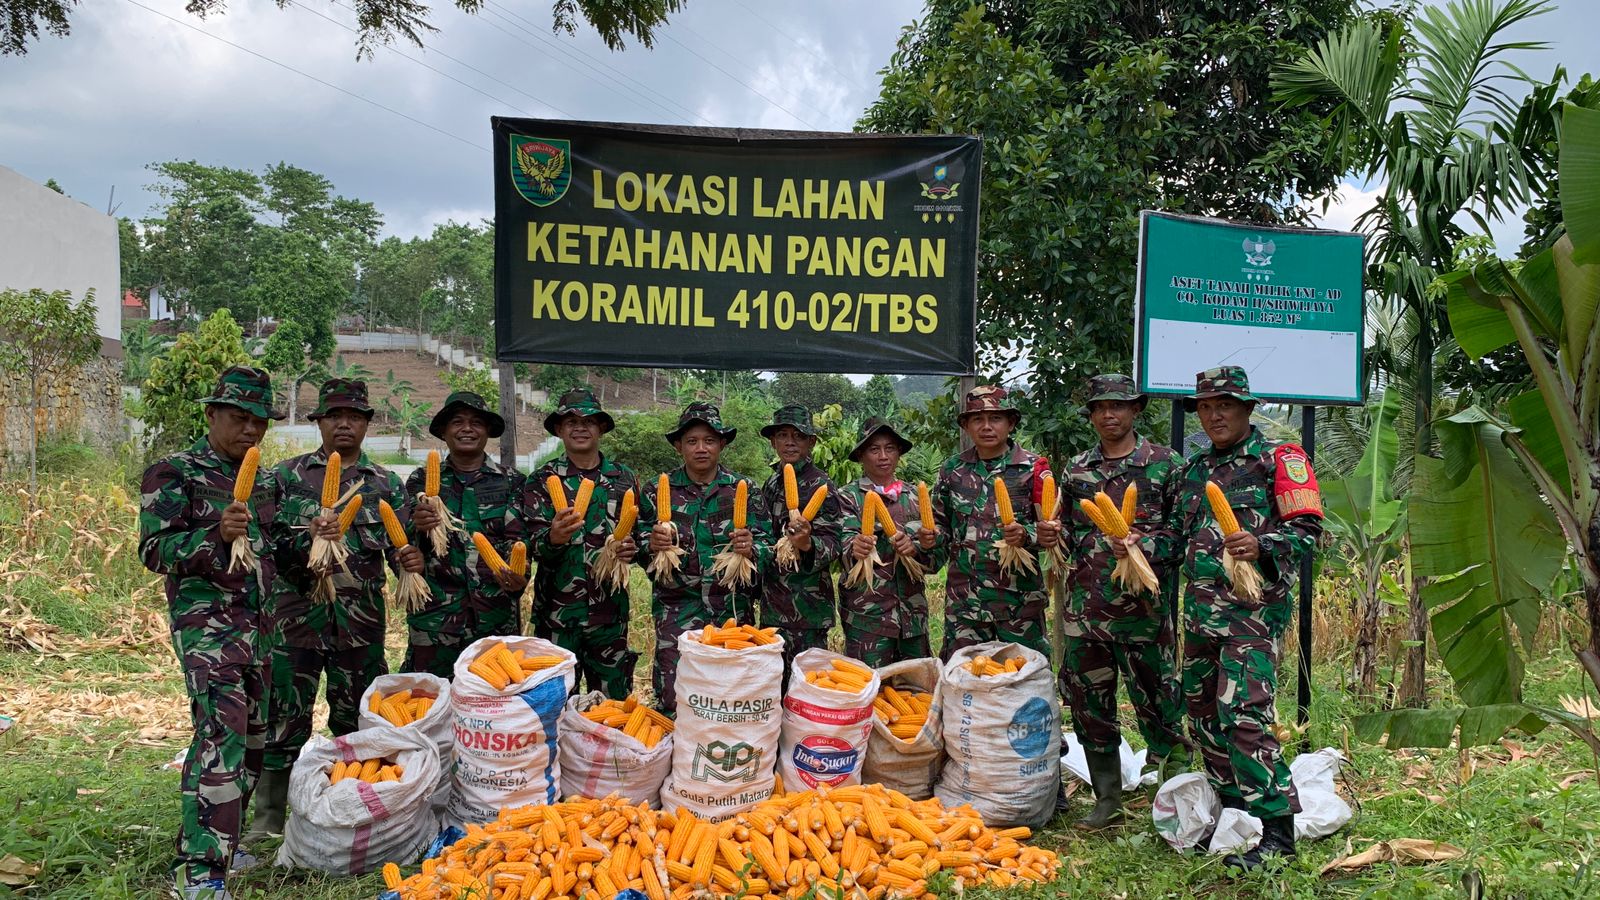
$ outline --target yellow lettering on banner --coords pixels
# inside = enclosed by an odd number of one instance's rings
[[[579,239],[579,228],[569,224],[564,224],[559,228],[557,254],[556,261],[565,264],[578,264],[582,258],[578,255]]]
[[[620,228],[613,228],[611,232],[605,259],[604,265],[608,267],[632,267],[632,262],[629,246],[625,231]]]
[[[615,203],[605,195],[604,172],[600,169],[595,167],[592,171],[593,187],[593,208],[610,210],[615,208]]]
[[[736,215],[736,191],[737,177],[727,178],[726,193],[724,191],[724,178],[714,175],[705,177],[702,187],[704,196],[703,213],[707,215],[721,215],[726,212],[730,215]]]
[[[913,251],[910,241],[902,240],[897,242],[894,264],[891,274],[896,277],[914,277],[918,274]]]
[[[866,242],[864,254],[867,273],[874,277],[884,277],[888,272],[887,260],[889,243],[884,237],[873,237]]]
[[[645,177],[645,203],[647,211],[654,212],[658,211],[671,212],[676,212],[672,201],[668,196],[666,190],[672,179],[671,175],[660,175],[647,173]]]
[[[924,334],[932,333],[938,328],[937,298],[930,294],[921,294],[916,301],[917,311],[920,317],[915,326],[917,331]]]
[[[534,279],[531,318],[573,322],[586,321],[626,324],[711,328],[716,326],[718,319],[706,313],[704,289],[670,286],[625,284],[620,287],[610,282],[584,283]]]
[[[909,295],[896,293],[889,296],[888,329],[890,333],[908,333],[912,327],[912,299]]]
[[[638,288],[635,284],[626,284],[623,289],[620,309],[617,315],[617,322],[623,324],[646,324]]]
[[[664,269],[676,268],[681,270],[688,268],[688,260],[682,232],[672,231],[667,233],[667,243],[660,267]]]
[[[807,257],[808,238],[801,235],[791,235],[787,237],[786,248],[786,273],[790,275],[796,274],[798,261]],[[759,184],[757,189],[759,194]]]
[[[536,279],[533,282],[533,302],[531,318],[536,319],[547,318],[556,319],[560,317],[556,307],[555,292],[559,282]]]
[[[602,312],[606,322],[616,322],[616,317],[613,307],[616,295],[616,289],[614,285],[607,283],[594,283],[591,289],[591,317],[594,322],[602,322]]]
[[[694,325],[697,327],[714,327],[716,323],[716,319],[705,315],[703,311],[704,295],[703,289],[697,288],[694,291]]]
[[[882,220],[883,216],[885,191],[884,182],[880,180],[875,182],[860,182],[856,214],[852,218],[863,220],[868,219]],[[841,183],[841,191],[846,187]],[[836,209],[839,201],[836,196]]]
[[[807,275],[834,275],[828,253],[828,244],[826,240],[816,240],[812,246],[812,251],[807,270]]]
[[[673,325],[677,324],[676,312],[677,308],[677,288],[660,288],[652,284],[647,291],[648,310],[648,323],[658,325]]]
[[[640,205],[643,193],[643,188],[639,176],[632,172],[623,172],[618,175],[616,181],[617,203],[625,211],[637,211]]]
[[[655,230],[636,232],[634,244],[634,257],[633,268],[658,268],[660,255],[660,232]],[[648,256],[648,262],[645,261]]]
[[[562,317],[569,321],[580,321],[586,316],[588,308],[588,293],[585,285],[578,282],[569,282],[562,288],[561,305]]]
[[[827,179],[804,179],[797,185],[795,179],[783,179],[778,183],[775,202],[768,204],[767,182],[762,178],[754,178],[752,193],[752,216],[759,218],[786,218],[841,219],[883,219],[885,189],[883,181],[834,181]]]

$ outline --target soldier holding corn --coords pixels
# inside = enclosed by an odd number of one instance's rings
[[[1003,388],[988,384],[968,391],[956,421],[974,445],[943,464],[934,497],[935,517],[948,564],[943,655],[973,644],[999,640],[1020,643],[1048,656],[1050,652],[1045,619],[1047,600],[1042,576],[1036,568],[1002,566],[1000,542],[1019,550],[1054,547],[1059,539],[1059,521],[1037,521],[1036,506],[1050,465],[1045,458],[1021,447],[1011,436],[1022,417]],[[1009,504],[1002,502],[994,487],[997,479],[1004,483]],[[1006,504],[1014,520],[1004,522]]]
[[[1073,728],[1086,753],[1096,804],[1082,826],[1098,830],[1121,819],[1120,736],[1116,698],[1119,673],[1125,682],[1137,725],[1153,758],[1160,761],[1161,782],[1185,768],[1188,760],[1176,685],[1175,636],[1164,594],[1125,586],[1112,579],[1118,555],[1078,504],[1102,492],[1120,504],[1130,486],[1137,492],[1129,539],[1139,541],[1155,561],[1164,580],[1175,577],[1173,539],[1167,527],[1176,499],[1181,458],[1172,450],[1149,441],[1134,430],[1136,419],[1148,401],[1127,375],[1103,374],[1090,379],[1084,412],[1100,439],[1097,445],[1075,456],[1066,470],[1062,511],[1064,545],[1070,561],[1064,617],[1065,655],[1060,675],[1063,691],[1070,699]]]
[[[361,449],[373,409],[368,403],[366,382],[335,378],[321,385],[318,406],[306,417],[318,425],[323,441],[318,450],[281,462],[272,473],[277,516],[268,526],[278,561],[278,574],[270,606],[274,627],[267,749],[252,834],[281,831],[286,806],[289,770],[311,733],[313,707],[320,678],[326,672],[330,730],[336,737],[356,730],[359,700],[373,679],[388,672],[384,651],[386,562],[397,570],[422,573],[425,560],[415,544],[394,550],[379,516],[380,499],[404,516],[410,511],[399,477],[369,459]],[[329,601],[313,597],[319,574],[308,567],[313,536],[343,544],[350,554],[328,574],[335,594]],[[325,477],[334,452],[341,458],[336,493],[361,497],[362,504],[347,529],[341,531],[341,517],[323,512]]]
[[[690,404],[680,415],[677,427],[665,435],[684,463],[667,475],[671,525],[660,521],[656,491],[647,491],[641,510],[641,521],[653,524],[641,561],[645,563],[676,546],[682,553],[680,567],[657,577],[652,595],[656,638],[654,685],[659,707],[666,712],[675,709],[675,678],[678,659],[677,637],[686,631],[731,618],[751,622],[760,596],[759,573],[770,569],[774,557],[770,525],[758,500],[747,500],[747,523],[737,528],[734,515],[738,485],[744,483],[747,498],[756,491],[751,480],[735,474],[719,464],[722,451],[736,438],[737,429],[724,427],[717,405],[699,401]],[[723,549],[754,562],[758,570],[756,581],[748,586],[728,587],[713,574],[714,558]]]
[[[1176,539],[1183,542],[1185,636],[1182,687],[1192,727],[1208,777],[1227,807],[1245,809],[1263,822],[1261,843],[1247,853],[1226,857],[1227,864],[1249,869],[1261,866],[1263,855],[1295,855],[1293,816],[1300,805],[1275,733],[1277,672],[1283,636],[1293,616],[1291,593],[1302,557],[1313,549],[1322,529],[1321,499],[1307,454],[1295,444],[1271,442],[1249,420],[1256,403],[1243,368],[1224,366],[1198,373],[1196,392],[1185,399],[1186,408],[1196,411],[1212,445],[1191,455],[1182,472],[1173,523]],[[1264,581],[1256,597],[1234,584],[1224,566],[1224,552],[1239,562],[1255,567]],[[1221,491],[1218,509],[1208,501],[1208,482]]]
[[[539,469],[526,483],[522,503],[537,568],[532,616],[535,633],[574,653],[588,690],[601,690],[610,698],[621,700],[631,694],[637,655],[628,649],[629,599],[627,586],[609,587],[594,572],[593,561],[616,529],[626,491],[633,490],[636,503],[644,492],[634,472],[600,451],[602,436],[614,429],[614,421],[589,390],[580,388],[564,393],[544,422],[547,431],[562,440],[563,452]],[[572,502],[558,512],[548,485],[551,478],[559,480],[563,497],[575,499],[585,478],[593,483],[593,492],[582,516]],[[632,533],[622,540],[616,553],[629,564],[637,554],[637,543]]]
[[[937,530],[922,527],[918,488],[900,481],[897,471],[901,457],[914,446],[888,423],[871,417],[861,426],[860,439],[848,457],[862,466],[863,476],[842,488],[845,511],[843,530],[851,538],[846,546],[845,563],[879,556],[870,580],[839,588],[846,654],[875,668],[897,661],[930,656],[927,603],[923,580],[914,577],[908,567],[899,563],[897,557],[908,556],[917,561],[924,573],[932,573],[943,563],[937,548]],[[896,528],[892,539],[876,528],[873,535],[861,534],[862,512],[869,492],[880,496]]]
[[[476,392],[453,391],[430,422],[429,432],[446,443],[448,452],[438,469],[437,495],[456,526],[446,528],[446,550],[439,555],[426,535],[441,521],[430,505],[417,505],[412,511],[411,540],[425,556],[424,576],[431,598],[423,608],[407,612],[409,639],[403,670],[425,672],[452,679],[456,660],[467,646],[482,637],[522,634],[520,598],[527,583],[526,572],[494,571],[479,556],[470,535],[480,532],[504,554],[523,533],[519,509],[524,480],[522,474],[493,460],[487,453],[488,440],[503,435],[506,423]],[[428,476],[426,467],[415,469],[406,481],[406,495],[415,498],[423,493]]]
[[[194,731],[181,774],[181,816],[174,869],[177,893],[186,900],[227,898],[226,874],[255,864],[255,858],[240,848],[243,818],[260,772],[266,736],[267,647],[263,632],[263,587],[273,580],[274,564],[261,528],[275,514],[269,482],[241,463],[266,433],[269,421],[285,417],[274,410],[270,377],[261,370],[238,366],[223,371],[211,395],[203,400],[208,433],[192,447],[154,463],[142,476],[139,546],[142,562],[149,570],[164,576],[173,644],[184,673]],[[230,565],[230,544],[243,536],[257,553],[257,570],[236,569]]]
[[[841,507],[838,488],[810,456],[818,440],[809,409],[793,403],[775,411],[772,422],[761,429],[776,454],[775,473],[761,488],[761,506],[779,535],[786,535],[796,555],[789,567],[780,562],[763,575],[762,625],[776,625],[783,640],[786,666],[802,650],[827,646],[827,635],[836,615],[832,567],[841,554]],[[822,506],[813,519],[790,517],[784,466],[793,466],[796,506],[803,506],[819,487],[827,490]]]

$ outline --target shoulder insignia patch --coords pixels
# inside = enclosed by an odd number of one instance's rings
[[[1280,517],[1286,519],[1301,515],[1324,516],[1319,487],[1309,459],[1302,448],[1293,444],[1283,444],[1273,450],[1276,473],[1274,483],[1274,497]]]

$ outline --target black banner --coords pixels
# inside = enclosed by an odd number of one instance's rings
[[[496,347],[501,360],[591,365],[746,370],[966,374],[974,369],[976,256],[981,143],[969,136],[880,136],[607,124],[495,117],[494,130],[496,213]]]

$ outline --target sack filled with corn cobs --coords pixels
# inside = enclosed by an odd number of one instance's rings
[[[441,777],[434,799],[435,808],[443,808],[449,796],[449,778],[454,756],[454,719],[450,708],[450,681],[427,673],[407,672],[386,674],[375,679],[361,698],[358,728],[390,727],[413,728],[424,734],[435,746],[439,754]]]
[[[502,808],[554,803],[559,792],[560,776],[557,748],[558,720],[575,680],[575,656],[553,643],[535,637],[509,636],[482,638],[468,647],[457,660],[451,696],[455,740],[454,787],[446,813],[453,824],[492,821]]]
[[[439,758],[432,741],[416,729],[379,726],[331,739],[314,737],[295,762],[290,777],[289,806],[291,811],[276,860],[278,866],[306,868],[343,875],[358,875],[379,869],[386,863],[409,864],[422,854],[439,830],[439,820],[430,803],[441,774]]]
[[[934,794],[946,807],[971,804],[991,827],[1041,826],[1051,818],[1060,786],[1061,719],[1055,680],[1046,656],[1016,643],[988,642],[954,651],[944,669],[940,694],[947,760]]]
[[[630,695],[625,701],[610,700],[598,691],[572,697],[562,712],[558,725],[561,790],[563,797],[603,798],[615,794],[633,804],[644,802],[658,807],[662,785],[671,770],[674,722]]]
[[[917,800],[930,798],[944,762],[944,744],[941,701],[939,695],[942,665],[937,658],[921,658],[892,663],[877,670],[881,685],[874,707],[874,714],[862,779],[866,783],[877,783]]]
[[[704,820],[720,822],[770,798],[775,786],[774,767],[778,750],[784,665],[782,639],[772,630],[736,624],[731,618],[721,626],[712,625],[682,633],[677,641],[680,657],[676,679],[676,726],[671,774],[661,794],[662,808],[672,813],[682,808]]]
[[[874,701],[878,691],[878,675],[863,663],[825,649],[815,648],[800,652],[793,661],[784,708],[780,738],[779,773],[787,790],[800,791],[826,786],[835,787],[860,783],[863,759],[867,751]]]

